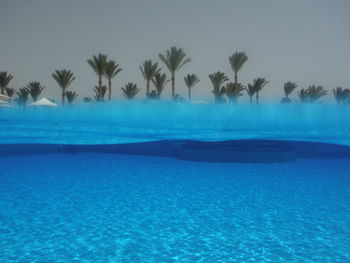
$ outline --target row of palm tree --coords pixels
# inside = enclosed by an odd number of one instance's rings
[[[249,97],[249,100],[252,105],[254,96],[257,105],[258,104],[261,90],[269,83],[265,78],[257,78],[245,86],[238,81],[238,74],[248,60],[248,56],[243,52],[236,52],[228,59],[234,75],[234,80],[229,83],[229,77],[224,73],[219,71],[208,75],[213,87],[212,91],[216,103],[236,103],[239,97],[243,96],[245,91]],[[172,47],[163,54],[158,54],[159,58],[169,71],[171,77],[168,79],[166,73],[162,73],[158,63],[151,60],[146,60],[139,68],[146,83],[146,97],[150,99],[160,99],[162,93],[167,83],[171,81],[171,92],[173,100],[180,101],[184,100],[180,95],[176,93],[175,80],[176,72],[192,60],[181,48]],[[83,101],[87,102],[94,101],[103,101],[108,89],[108,100],[111,100],[112,94],[112,81],[122,70],[114,60],[108,60],[107,55],[97,54],[87,61],[98,77],[97,85],[93,89],[94,94],[93,98],[84,97]],[[0,72],[0,90],[2,94],[6,94],[11,97],[15,94],[18,94],[16,100],[22,104],[29,99],[25,97],[31,96],[34,102],[38,98],[44,88],[37,82],[31,82],[25,87],[16,92],[15,89],[9,87],[9,83],[13,79],[13,75],[6,72]],[[66,98],[70,105],[79,95],[75,92],[67,90],[75,79],[73,72],[69,70],[63,69],[57,70],[52,74],[52,78],[57,82],[62,91],[62,103],[64,106]],[[322,86],[312,85],[305,89],[301,89],[298,93],[299,98],[301,102],[313,103],[318,101],[328,93]],[[350,103],[350,90],[339,87],[333,90],[334,97],[339,104],[346,104]],[[130,82],[121,88],[123,95],[128,99],[133,99],[140,91],[136,84]],[[290,103],[294,101],[289,97],[297,87],[297,84],[292,82],[286,82],[283,87],[285,95],[282,99],[280,103]],[[188,100],[191,101],[191,90],[200,80],[196,74],[188,74],[184,77],[184,81],[188,89]],[[107,80],[109,86],[103,85],[103,77]],[[155,89],[151,90],[151,83]]]
[[[5,94],[10,97],[13,97],[16,93],[17,97],[16,96],[15,101],[20,105],[24,105],[27,103],[29,95],[31,96],[33,101],[37,101],[38,98],[41,94],[45,87],[40,84],[40,82],[36,81],[31,82],[24,87],[19,89],[17,92],[14,88],[8,86],[10,82],[13,78],[13,75],[8,73],[6,72],[0,72],[0,82],[1,94]],[[74,80],[75,78],[72,72],[64,69],[65,70],[56,70],[52,75],[52,76],[60,86],[62,90],[62,104],[64,104],[66,96],[70,104],[77,96],[77,93],[73,92],[66,92],[66,90]]]
[[[45,88],[46,87],[42,86],[40,82],[35,81],[27,84],[25,87],[21,88],[17,91],[13,88],[6,87],[5,89],[7,96],[12,97],[16,94],[18,96],[13,100],[18,103],[18,105],[22,106],[26,105],[29,99],[29,95],[31,97],[33,102],[37,101],[42,92]]]
[[[314,85],[310,85],[309,87],[305,89],[301,89],[298,93],[299,100],[303,103],[314,103],[318,101],[323,97],[327,95],[327,91],[321,86]],[[350,104],[350,89],[343,89],[342,87],[338,87],[335,89],[333,89],[333,94],[335,99],[338,104]],[[287,82],[285,83],[284,84],[284,90],[285,96],[286,97],[282,98],[281,103],[291,103],[292,101],[289,96],[297,87],[297,84],[292,82]]]

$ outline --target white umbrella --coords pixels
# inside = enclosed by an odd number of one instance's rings
[[[12,107],[10,104],[5,101],[4,101],[0,99],[0,107]]]
[[[11,98],[3,94],[0,94],[0,100],[8,100]]]
[[[35,102],[29,104],[29,106],[44,106],[53,107],[57,107],[58,105],[45,98],[43,98]]]

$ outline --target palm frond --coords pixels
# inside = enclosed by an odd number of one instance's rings
[[[200,80],[196,74],[189,74],[184,77],[184,79],[185,83],[189,89],[190,89],[196,85]]]
[[[158,97],[160,97],[160,96],[164,89],[166,84],[169,82],[169,78],[168,80],[167,77],[165,73],[162,74],[158,72],[152,79],[152,82],[154,86],[156,89]]]
[[[335,89],[333,89],[333,95],[337,103],[339,104],[343,103],[342,104],[348,103],[350,99],[350,89],[343,89],[342,87],[338,87]]]
[[[42,92],[42,91],[46,88],[39,83],[41,82],[33,81],[35,82],[30,82],[26,87],[28,91],[31,96],[33,101],[37,101],[38,98]]]
[[[285,96],[287,99],[289,95],[297,88],[297,84],[293,82],[287,82],[285,83],[284,84],[284,90]]]
[[[15,98],[15,102],[20,106],[25,106],[27,104],[28,100],[29,91],[28,90],[26,87],[22,87],[24,88],[20,88],[16,93],[17,97]]]
[[[244,87],[239,83],[236,84],[232,82],[228,83],[227,83],[225,88],[225,92],[228,98],[231,103],[235,103],[240,96],[243,96]]]
[[[4,72],[0,72],[0,84],[1,94],[4,94],[5,92],[5,90],[8,86],[10,82],[13,78],[13,75],[10,74],[5,71]]]
[[[5,89],[7,96],[12,97],[16,92],[16,90],[15,89],[11,87],[10,89],[10,87],[6,87]]]
[[[147,82],[151,81],[154,76],[162,69],[158,68],[158,63],[154,63],[150,60],[146,60],[142,65],[143,66],[139,66],[139,67],[144,78]]]
[[[75,79],[73,72],[69,70],[63,69],[61,70],[55,70],[55,72],[51,75],[52,77],[58,84],[61,89],[64,90],[70,86],[71,84]]]
[[[167,67],[171,74],[173,74],[181,68],[182,66],[191,61],[191,58],[184,58],[186,57],[186,53],[180,48],[174,46],[169,49],[171,50],[167,50],[165,55],[159,53],[159,57],[161,60]]]
[[[259,93],[269,82],[264,78],[257,78],[255,79],[254,79],[253,83],[255,91],[257,92],[255,93]]]
[[[125,86],[121,88],[124,96],[128,99],[130,100],[133,99],[140,90],[140,89],[137,88],[137,85],[131,82],[130,82],[125,85]]]
[[[65,95],[69,104],[73,104],[72,103],[78,96],[79,95],[75,92],[71,91],[66,91]]]
[[[104,85],[100,86],[102,87],[96,86],[95,86],[93,90],[95,93],[94,97],[96,101],[100,102],[104,100],[104,97],[107,90],[107,87]]]
[[[88,63],[98,76],[101,77],[104,73],[107,61],[107,55],[104,55],[100,53],[96,56],[97,55],[93,55],[92,59],[88,59],[87,61]]]
[[[110,80],[114,78],[118,73],[122,71],[122,67],[121,69],[118,64],[115,61],[111,60],[110,60],[105,62],[104,72],[103,73],[106,78]]]
[[[238,52],[236,51],[233,55],[229,57],[229,60],[232,70],[236,73],[241,69],[244,64],[248,59],[248,57],[245,52]]]
[[[314,103],[318,101],[324,96],[328,93],[327,92],[322,86],[311,85],[306,89],[301,89],[298,93],[299,98],[302,103]]]

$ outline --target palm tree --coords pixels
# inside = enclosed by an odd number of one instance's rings
[[[72,104],[73,101],[77,98],[78,94],[76,92],[70,91],[66,91],[66,95],[68,103],[68,104]]]
[[[316,102],[321,98],[327,94],[327,91],[321,86],[311,85],[306,89],[301,89],[298,93],[299,98],[302,103],[312,103]]]
[[[229,57],[229,60],[231,67],[234,72],[234,83],[237,84],[238,84],[237,78],[237,74],[244,64],[248,59],[248,56],[244,53],[246,52],[238,52],[236,51],[233,55]]]
[[[343,89],[342,87],[338,87],[335,89],[333,89],[333,94],[335,99],[338,105],[339,104],[344,104],[349,102],[350,96],[350,89]]]
[[[213,87],[212,93],[214,94],[216,103],[221,103],[225,102],[225,99],[223,97],[226,91],[225,92],[225,87],[222,87],[222,86],[228,79],[228,78],[225,74],[225,73],[219,71],[209,75],[209,77],[212,83]]]
[[[228,98],[230,103],[236,103],[238,98],[239,97],[243,95],[244,87],[239,83],[236,84],[232,82],[228,83],[227,83],[225,88],[226,94]]]
[[[62,105],[66,104],[65,103],[65,100],[66,90],[71,84],[75,79],[73,72],[69,70],[64,69],[62,70],[54,70],[56,71],[52,74],[52,78],[57,82],[60,87],[62,91],[62,95],[61,93],[62,99]]]
[[[259,102],[259,93],[263,88],[263,87],[269,83],[269,82],[264,79],[266,78],[256,78],[258,79],[254,79],[253,84],[255,92],[256,98],[256,104],[260,103]]]
[[[24,88],[20,88],[19,91],[16,92],[17,98],[16,96],[15,100],[19,106],[23,106],[23,107],[27,104],[28,100],[29,91],[28,90],[26,87],[22,87]]]
[[[155,99],[153,100],[158,99],[159,99],[157,92],[157,90],[153,90],[148,94],[147,98],[151,99]]]
[[[26,87],[34,102],[37,101],[38,98],[42,92],[45,88],[45,87],[40,84],[41,83],[36,81],[34,82],[30,82]]]
[[[181,103],[185,102],[185,99],[179,94],[175,94],[174,101]]]
[[[297,84],[292,82],[287,82],[285,83],[284,84],[284,90],[285,96],[286,97],[282,98],[281,103],[289,103],[291,102],[291,98],[290,100],[289,95],[297,88]]]
[[[88,63],[92,68],[97,75],[98,77],[98,90],[102,90],[102,75],[104,75],[107,62],[107,55],[104,55],[100,53],[96,56],[97,55],[93,55],[93,58],[87,60]]]
[[[4,72],[0,72],[0,82],[1,94],[5,94],[5,90],[9,84],[12,79],[13,79],[13,75],[9,74],[5,71]]]
[[[162,61],[167,67],[171,74],[172,92],[172,98],[174,101],[175,97],[175,74],[182,66],[191,61],[191,58],[184,58],[187,56],[181,48],[173,47],[171,47],[170,50],[167,50],[165,55],[159,53],[159,57]]]
[[[191,90],[200,80],[197,76],[196,74],[188,74],[188,75],[184,77],[184,80],[188,88],[189,101],[191,102]]]
[[[96,86],[94,87],[93,91],[95,92],[94,99],[99,102],[100,102],[104,101],[104,97],[107,90],[107,87],[104,85],[100,86],[102,87]]]
[[[165,87],[165,86],[169,81],[165,73],[162,74],[158,72],[152,79],[152,82],[156,89],[158,99],[160,99],[161,94],[163,91]]]
[[[154,77],[161,69],[158,69],[158,63],[154,63],[150,60],[146,60],[142,65],[142,68],[140,65],[139,67],[145,80],[146,80],[146,96],[148,97],[150,90],[150,83],[151,81]]]
[[[250,104],[252,104],[252,99],[256,92],[254,85],[255,84],[248,84],[246,88],[245,89],[248,95],[250,100]]]
[[[9,97],[11,97],[15,94],[16,90],[14,88],[6,87],[5,92],[6,90],[6,95]]]
[[[93,101],[93,99],[89,97],[84,97],[83,100],[84,103],[89,103]]]
[[[108,80],[108,99],[111,100],[112,90],[112,79],[122,70],[116,62],[112,60],[106,62],[104,73],[105,76]]]
[[[137,88],[137,85],[131,82],[130,82],[125,85],[126,86],[121,88],[124,96],[128,99],[130,100],[133,99],[140,90],[140,89]]]

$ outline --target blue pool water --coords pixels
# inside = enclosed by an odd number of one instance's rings
[[[341,111],[331,107],[324,111],[322,117],[315,115],[318,109],[272,108],[254,108],[254,117],[243,108],[240,115],[230,112],[230,118],[221,115],[228,109],[222,108],[215,113],[201,105],[186,116],[184,109],[178,109],[167,119],[171,106],[166,106],[162,114],[155,114],[156,108],[151,107],[147,113],[136,109],[127,120],[122,113],[113,115],[100,106],[100,118],[85,109],[73,109],[70,116],[66,109],[35,111],[0,111],[0,263],[87,262],[290,262],[301,263],[350,262],[350,172],[349,121]],[[281,115],[298,109],[300,114],[286,118]]]
[[[295,162],[262,164],[190,162],[163,157],[93,153],[55,154],[0,157],[1,174],[0,185],[0,262],[179,262],[350,262],[350,192],[349,159],[301,159]]]

